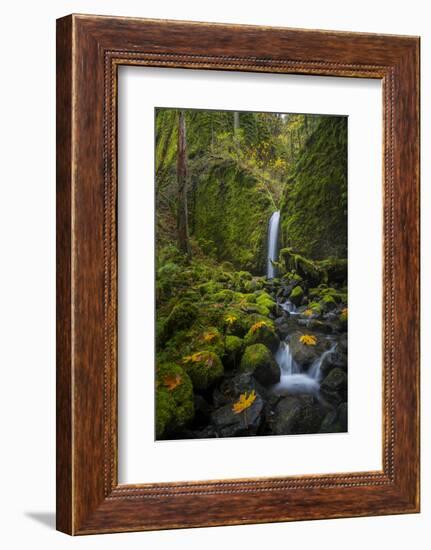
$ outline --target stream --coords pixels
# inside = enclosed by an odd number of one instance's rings
[[[336,344],[332,343],[331,347],[323,352],[312,364],[305,373],[293,359],[289,344],[289,335],[288,333],[280,343],[279,347],[274,356],[277,363],[280,369],[280,381],[271,388],[274,394],[280,396],[291,394],[310,394],[318,396],[322,377],[321,372],[321,366],[325,358],[335,350]],[[276,268],[273,263],[277,257],[278,251],[280,212],[276,211],[272,215],[269,222],[268,239],[267,278],[272,279],[277,276]],[[277,300],[277,304],[282,312],[287,316],[293,316],[298,315],[297,309],[293,303],[288,300],[281,301]]]

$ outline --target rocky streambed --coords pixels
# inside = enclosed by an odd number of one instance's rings
[[[248,287],[255,281],[259,289],[242,295],[247,297],[234,306],[229,291],[225,293],[226,303],[221,306],[223,322],[204,331],[202,340],[207,341],[206,351],[199,351],[182,359],[179,363],[192,382],[193,412],[181,426],[166,430],[163,438],[204,438],[346,432],[347,425],[347,297],[341,284],[331,286],[327,283],[314,284],[296,273],[287,273],[283,278],[270,280],[250,278]],[[175,392],[175,380],[179,381],[182,375],[178,372],[172,383]]]

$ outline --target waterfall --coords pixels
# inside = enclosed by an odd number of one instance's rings
[[[311,394],[318,395],[320,386],[321,376],[321,366],[324,359],[327,355],[333,352],[335,348],[335,344],[329,349],[322,353],[313,363],[307,372],[301,372],[298,366],[293,359],[288,342],[282,341],[275,355],[275,359],[280,369],[280,381],[271,388],[275,394],[280,396],[292,394]]]
[[[279,230],[280,212],[276,210],[272,215],[269,222],[268,237],[268,245],[267,268],[267,278],[270,279],[274,278],[276,275],[276,270],[271,261],[277,261],[278,251],[278,238]]]
[[[321,376],[321,366],[326,356],[332,353],[335,349],[336,345],[334,344],[331,348],[327,350],[318,358],[314,361],[310,368],[308,373],[310,377],[319,382],[320,382]]]

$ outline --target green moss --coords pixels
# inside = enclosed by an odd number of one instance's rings
[[[193,387],[197,390],[206,390],[224,375],[223,365],[218,355],[210,351],[200,351],[194,353],[189,356],[183,358],[183,365],[193,384]]]
[[[217,302],[230,303],[234,297],[234,293],[232,290],[228,289],[224,289],[217,292],[212,296],[213,300]]]
[[[279,339],[275,332],[273,324],[265,321],[260,323],[259,322],[252,326],[245,336],[244,340],[245,346],[250,346],[254,344],[263,344],[272,351],[275,352],[279,345]]]
[[[199,284],[197,287],[201,295],[214,294],[223,289],[223,284],[212,280],[209,281],[204,283]]]
[[[257,178],[238,169],[237,164],[233,161],[220,166],[214,165],[210,166],[199,174],[196,189],[194,208],[194,235],[198,240],[205,239],[213,242],[215,249],[213,253],[217,260],[223,262],[228,260],[235,268],[262,275],[265,271],[267,226],[273,206],[267,193]],[[251,278],[240,277],[236,282],[236,289],[242,291],[249,291],[251,287],[245,282]]]
[[[276,303],[267,292],[261,292],[256,299],[256,301],[257,305],[266,308],[271,312],[275,311],[276,305]]]
[[[194,417],[194,411],[193,390],[191,381],[185,370],[175,363],[163,363],[157,366],[156,373],[156,437],[159,438],[164,434],[172,432],[186,425]]]
[[[201,331],[196,339],[196,341],[192,343],[193,349],[199,349],[204,350],[211,351],[220,356],[224,351],[224,338],[216,327],[211,327],[211,326]]]
[[[294,252],[292,248],[283,248],[280,252],[280,261],[283,262],[287,271],[296,273],[303,279],[305,279],[311,283],[318,284],[321,280],[323,276],[323,272],[320,269],[317,263],[301,255]]]
[[[227,335],[225,341],[225,351],[223,357],[223,363],[227,368],[232,369],[236,367],[239,363],[243,349],[244,343],[242,339],[236,336],[232,335]]]
[[[163,331],[162,340],[165,340],[169,338],[177,331],[190,327],[193,323],[199,312],[198,307],[190,301],[184,300],[174,306],[163,326]]]
[[[334,298],[331,294],[325,294],[320,302],[325,310],[331,310],[336,308],[337,304],[336,300]]]
[[[304,295],[304,292],[301,286],[297,285],[292,290],[289,296],[289,300],[296,305],[300,304]]]
[[[313,259],[326,258],[332,256],[336,258],[346,258],[347,242],[347,117],[325,117],[308,140],[283,192],[281,211],[281,238],[283,246],[290,246],[303,255]]]
[[[314,314],[321,315],[323,311],[322,305],[318,302],[313,301],[315,302],[310,302],[307,306],[307,308],[312,310]]]
[[[246,347],[240,363],[240,370],[244,372],[254,372],[258,368],[265,367],[274,363],[274,360],[270,350],[264,345],[259,343],[252,345]]]
[[[167,390],[166,388],[156,390],[156,408],[155,412],[156,428],[156,439],[160,439],[164,434],[172,419],[174,414],[175,406],[174,400]]]

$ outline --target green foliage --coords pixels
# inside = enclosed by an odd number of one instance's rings
[[[271,202],[266,193],[260,189],[258,180],[242,171],[238,171],[237,166],[232,162],[221,167],[215,167],[207,174],[203,174],[196,189],[194,216],[194,234],[199,241],[206,241],[211,240],[214,245],[214,251],[213,256],[219,261],[229,261],[238,269],[246,269],[257,274],[264,273],[266,256],[267,225],[270,214],[273,209]],[[243,279],[238,273],[238,290],[244,290],[252,285],[245,283],[251,279]]]
[[[191,380],[184,370],[179,365],[172,363],[162,363],[157,366],[156,373],[156,437],[159,439],[165,434],[181,428],[185,425],[193,418],[194,412],[193,392]]]
[[[346,258],[347,242],[347,117],[322,117],[319,125],[307,142],[284,190],[281,211],[282,245],[292,247],[302,255],[311,258],[320,259],[332,256],[339,258]]]

